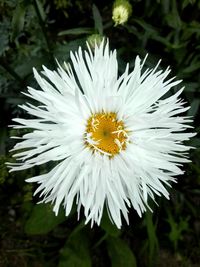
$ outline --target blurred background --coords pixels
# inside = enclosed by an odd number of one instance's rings
[[[119,267],[200,267],[200,213],[200,140],[197,134],[188,144],[197,148],[190,153],[191,163],[184,165],[185,174],[177,178],[179,182],[170,189],[171,199],[157,198],[159,207],[151,203],[154,214],[148,212],[140,219],[134,210],[130,210],[130,226],[125,223],[121,230],[116,229],[111,223],[105,213],[100,227],[95,226],[91,229],[90,225],[84,225],[84,216],[77,222],[76,206],[67,219],[62,210],[56,218],[53,213],[50,205],[42,204],[36,205],[39,196],[31,197],[36,186],[25,183],[25,179],[39,173],[45,173],[48,169],[48,165],[25,171],[9,174],[4,162],[12,160],[9,151],[13,146],[15,141],[8,137],[15,135],[20,135],[25,132],[8,128],[13,117],[28,117],[17,105],[27,102],[26,97],[20,92],[26,90],[27,85],[38,88],[32,73],[32,68],[36,67],[39,71],[43,64],[52,69],[56,68],[55,57],[60,63],[69,61],[69,52],[77,50],[79,46],[86,47],[86,40],[93,48],[95,41],[99,43],[103,36],[108,37],[111,49],[118,49],[119,73],[123,72],[127,62],[133,67],[136,54],[143,58],[149,54],[145,67],[154,67],[160,58],[162,61],[160,67],[164,69],[170,65],[172,69],[171,75],[183,80],[185,90],[182,96],[191,107],[186,115],[194,117],[195,132],[199,132],[200,74],[200,0],[144,0],[115,1],[67,0],[0,0],[0,164],[0,267],[87,267],[91,266],[98,267],[108,266]],[[120,4],[124,9],[115,10]],[[172,94],[179,88],[174,88]]]

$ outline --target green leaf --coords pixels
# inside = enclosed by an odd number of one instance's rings
[[[142,19],[134,19],[133,21],[139,25],[147,32],[150,34],[154,34],[157,35],[157,31],[156,30],[153,26],[147,23]]]
[[[46,15],[43,7],[40,0],[35,0],[38,10],[39,13],[43,22],[45,21],[46,17]]]
[[[109,235],[114,237],[118,237],[119,236],[121,232],[120,231],[116,226],[116,225],[112,223],[108,216],[107,212],[104,210],[103,216],[101,221],[101,225],[100,225],[103,230]]]
[[[47,204],[37,204],[39,205],[35,205],[30,216],[25,225],[25,232],[28,234],[33,234],[31,235],[38,234],[45,234],[51,231],[52,230],[59,224],[66,220],[65,214],[63,209],[60,209],[60,213],[56,216],[51,205]]]
[[[166,1],[161,1],[161,2],[163,9],[163,10],[165,14],[169,13],[170,5],[170,0],[164,0]]]
[[[165,18],[167,22],[168,25],[173,28],[176,29],[181,27],[181,22],[180,17],[172,13],[170,13],[166,15]]]
[[[95,24],[95,28],[101,36],[102,34],[103,36],[103,29],[102,18],[98,9],[96,5],[94,3],[92,9],[93,12],[93,16]]]
[[[107,245],[108,253],[112,263],[112,267],[137,267],[136,261],[135,257],[133,253],[126,243],[122,240],[118,238],[113,237],[109,237],[107,240]]]
[[[182,9],[183,9],[189,5],[190,4],[191,5],[195,4],[196,0],[184,0],[182,3]]]
[[[180,217],[179,222],[175,221],[174,217],[172,215],[170,210],[168,208],[167,214],[168,212],[168,217],[167,221],[169,224],[171,229],[170,230],[169,234],[169,238],[173,244],[174,246],[174,250],[177,251],[178,241],[182,240],[182,233],[189,230],[189,224],[188,226],[189,217],[185,218]]]
[[[67,42],[60,43],[56,43],[55,47],[53,51],[54,54],[56,59],[60,62],[66,61],[66,63],[69,59],[70,53],[71,50],[72,52],[77,50],[79,46],[82,46],[82,48],[85,44],[85,37],[83,38],[79,38],[75,40]]]
[[[199,83],[197,82],[186,82],[188,83],[184,83],[185,87],[185,91],[188,92],[195,92],[199,87]]]
[[[12,32],[11,39],[14,40],[17,36],[18,38],[19,33],[23,30],[24,26],[25,14],[26,8],[24,4],[23,6],[23,3],[18,2],[17,6],[14,12],[14,15],[12,19]]]
[[[73,35],[86,34],[90,34],[94,31],[93,30],[92,28],[81,27],[83,28],[76,28],[70,29],[63,31],[59,32],[58,35],[58,36],[69,35]]]
[[[32,76],[32,71],[33,67],[38,68],[42,66],[43,62],[45,62],[46,58],[45,56],[43,57],[36,56],[38,57],[33,56],[31,57],[24,57],[24,60],[17,65],[14,70],[15,70],[16,73],[20,73],[20,76],[24,78],[25,77],[31,74]]]
[[[84,226],[84,224],[80,224],[78,228],[75,229],[68,239],[64,247],[61,249],[60,254],[60,259],[58,267],[68,267],[66,266],[73,267],[80,267],[78,266],[85,267],[90,267],[92,266],[91,259],[89,251],[89,242],[88,237],[86,231],[82,229]]]
[[[10,28],[10,24],[8,20],[9,19],[3,19],[1,23],[0,21],[0,56],[4,54],[8,49],[9,51],[9,38]]]
[[[193,100],[191,104],[191,107],[188,111],[187,115],[190,116],[195,116],[197,113],[199,109],[200,103],[200,99],[197,98]]]
[[[181,19],[179,15],[178,9],[177,8],[177,4],[176,0],[172,0],[172,8],[171,13],[166,14],[165,18],[169,26],[177,30],[178,29],[180,29],[182,25]]]
[[[190,143],[189,144],[197,149],[200,149],[200,138],[194,137],[190,140]],[[197,166],[198,168],[198,165]]]
[[[145,215],[145,219],[147,230],[148,237],[149,253],[149,267],[152,266],[154,266],[155,256],[158,249],[158,241],[156,233],[156,227],[153,223],[152,213],[148,210]]]
[[[183,73],[191,73],[195,71],[199,70],[200,66],[200,62],[195,62],[197,63],[193,63],[189,66],[183,70]]]

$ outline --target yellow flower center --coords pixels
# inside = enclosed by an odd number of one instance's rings
[[[128,132],[125,128],[123,121],[118,121],[116,113],[110,112],[111,113],[107,113],[101,112],[103,113],[98,113],[94,114],[88,119],[86,129],[86,145],[91,148],[98,151],[103,154],[106,154],[112,157],[113,156],[121,151],[126,149],[126,145],[128,141]]]

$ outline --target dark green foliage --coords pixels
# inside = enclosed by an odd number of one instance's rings
[[[122,240],[118,238],[110,237],[107,241],[108,254],[109,254],[111,261],[111,266],[114,267],[121,267],[125,266],[130,267],[137,267],[135,257],[129,246]]]
[[[32,212],[31,215],[27,221],[25,225],[25,232],[28,234],[33,234],[31,235],[38,234],[46,234],[55,228],[56,226],[64,221],[65,221],[65,216],[63,208],[59,213],[58,216],[55,216],[55,214],[52,209],[52,207],[51,205],[43,204],[39,204],[34,207]]]
[[[58,267],[66,267],[64,266],[76,267],[80,266],[85,267],[91,267],[92,265],[89,247],[89,240],[86,232],[83,228],[85,224],[79,224],[78,227],[73,230],[64,246],[61,250],[60,253],[60,258]]]
[[[176,222],[174,217],[172,215],[169,209],[168,212],[168,216],[167,221],[169,224],[171,229],[169,234],[169,238],[172,243],[173,243],[174,249],[175,250],[177,249],[178,241],[181,241],[183,238],[183,232],[185,231],[189,231],[189,227],[188,220],[189,222],[189,217],[185,218],[185,219],[181,217],[179,222]]]
[[[103,29],[102,18],[98,9],[94,3],[92,9],[93,12],[94,24],[95,22],[94,27],[98,34],[99,33],[101,35],[103,35]]]
[[[153,216],[151,212],[149,211],[147,211],[145,215],[145,221],[147,232],[148,237],[147,242],[149,252],[148,255],[148,263],[149,267],[152,266],[154,266],[155,259],[158,251],[158,239],[156,231],[156,225],[153,221]]]
[[[109,217],[105,209],[102,219],[101,224],[101,228],[106,232],[106,236],[109,235],[113,237],[118,237],[120,235],[120,231],[116,226],[116,225],[111,222]]]
[[[112,263],[112,267],[125,267],[123,266],[130,267],[137,267],[136,260],[132,250],[130,248],[127,244],[127,243],[120,239],[119,238],[109,237],[107,240],[107,247],[110,258]]]
[[[10,26],[8,21],[7,18],[3,18],[2,22],[0,22],[0,56],[2,56],[5,52],[5,51],[9,49],[9,26]]]
[[[19,131],[9,130],[7,126],[12,124],[12,117],[28,117],[17,105],[26,102],[26,97],[20,93],[26,90],[27,85],[38,88],[32,73],[32,68],[36,67],[40,71],[43,65],[52,69],[56,69],[55,58],[61,63],[69,60],[69,53],[78,49],[79,45],[86,47],[85,43],[91,35],[98,34],[109,38],[111,49],[117,49],[119,62],[119,72],[123,73],[127,60],[133,68],[136,54],[142,58],[149,52],[146,67],[152,67],[162,58],[161,67],[166,68],[169,64],[172,69],[171,75],[183,80],[184,91],[183,98],[192,107],[186,115],[194,117],[195,132],[199,133],[200,79],[200,0],[185,0],[181,1],[171,0],[130,0],[132,7],[132,14],[127,23],[123,25],[114,27],[112,16],[113,1],[69,0],[1,0],[0,5],[0,154],[0,200],[1,204],[0,215],[0,267],[59,267],[88,266],[101,267],[107,266],[120,267],[198,267],[200,260],[200,241],[199,237],[200,229],[199,211],[200,201],[200,139],[198,134],[188,144],[195,147],[190,156],[192,162],[184,166],[185,172],[171,190],[169,202],[163,198],[155,198],[160,207],[151,205],[154,213],[148,212],[140,219],[131,208],[129,226],[124,222],[121,231],[113,225],[105,210],[100,227],[96,226],[92,229],[83,223],[78,222],[75,213],[76,205],[67,219],[62,208],[56,218],[49,204],[34,204],[40,200],[38,196],[32,198],[32,194],[35,189],[34,185],[26,184],[24,180],[32,176],[48,171],[49,165],[17,173],[9,173],[4,163],[11,160],[10,150],[15,141],[8,138],[12,135],[20,135]]]

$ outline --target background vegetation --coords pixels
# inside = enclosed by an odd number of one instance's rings
[[[61,62],[69,60],[69,51],[77,49],[79,45],[85,46],[85,41],[93,34],[99,34],[109,37],[111,48],[118,49],[119,65],[119,72],[123,71],[127,60],[133,68],[135,55],[139,54],[142,58],[149,53],[146,66],[153,66],[162,58],[161,68],[166,68],[169,64],[172,68],[172,75],[182,79],[186,88],[183,97],[192,106],[187,115],[193,115],[195,130],[199,132],[198,123],[200,119],[198,112],[200,101],[200,1],[196,0],[185,0],[181,1],[171,0],[129,0],[132,7],[132,14],[127,23],[123,25],[114,26],[112,19],[112,11],[113,1],[98,0],[94,1],[88,0],[0,0],[0,7],[0,156],[0,267],[67,267],[76,266],[87,267],[91,266],[136,267],[162,267],[169,266],[200,267],[200,245],[199,241],[200,225],[199,211],[200,203],[200,149],[200,141],[198,135],[189,143],[197,148],[191,152],[191,163],[184,166],[185,174],[178,178],[178,184],[172,185],[170,202],[163,198],[157,199],[159,207],[152,205],[154,213],[147,212],[141,220],[134,211],[130,209],[130,226],[124,225],[120,232],[110,222],[105,213],[100,227],[95,226],[91,230],[90,225],[84,226],[84,217],[77,223],[76,206],[69,217],[65,218],[62,210],[56,218],[50,205],[35,205],[38,200],[37,196],[32,199],[33,186],[24,182],[27,177],[47,171],[47,166],[40,168],[17,173],[9,174],[4,163],[11,160],[11,155],[8,151],[14,144],[10,136],[17,133],[7,127],[11,123],[11,118],[20,116],[27,117],[17,105],[23,103],[27,100],[20,92],[26,90],[27,85],[38,88],[31,72],[33,66],[39,70],[43,64],[51,68],[55,68],[55,57]]]

